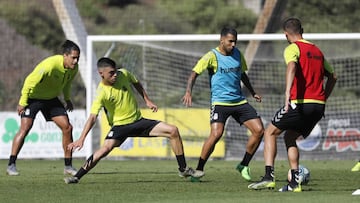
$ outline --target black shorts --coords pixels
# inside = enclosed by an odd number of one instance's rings
[[[105,138],[106,139],[116,139],[121,140],[128,137],[148,137],[150,132],[159,122],[161,121],[142,118],[139,120],[134,122],[134,123],[123,125],[117,125],[112,127]]]
[[[301,134],[305,139],[309,135],[316,124],[324,115],[325,109],[325,104],[307,103],[305,104],[293,104],[289,106],[287,113],[284,112],[284,107],[278,110],[272,120],[272,124],[278,128],[282,130],[293,130]]]
[[[256,111],[248,102],[244,104],[232,106],[219,105],[215,105],[211,106],[210,117],[210,123],[219,122],[226,124],[225,123],[229,116],[231,116],[240,124],[242,124],[248,120],[253,119],[260,118],[260,117]]]
[[[47,121],[51,121],[53,117],[63,115],[67,116],[67,114],[66,110],[63,105],[58,98],[54,98],[52,99],[47,100],[39,99],[28,99],[28,106],[25,107],[25,111],[21,114],[21,118],[25,117],[34,119],[39,111],[41,111],[46,120]]]

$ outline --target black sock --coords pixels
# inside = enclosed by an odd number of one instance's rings
[[[184,172],[187,165],[186,162],[184,155],[184,154],[180,155],[176,155],[176,157],[179,167],[179,171],[183,172],[183,170]]]
[[[265,166],[265,174],[264,178],[273,180],[274,174],[274,167],[272,166]]]
[[[66,166],[72,166],[72,158],[64,158],[65,167]]]
[[[80,167],[80,168],[74,176],[74,177],[78,177],[76,178],[81,179],[84,175],[88,173],[89,172],[82,167]]]
[[[198,165],[196,169],[196,170],[200,170],[203,171],[204,170],[204,166],[206,162],[207,161],[201,158],[199,158]]]
[[[290,183],[289,183],[291,187],[296,187],[298,185],[299,179],[299,170],[297,169],[291,169],[291,179]]]
[[[244,156],[242,161],[239,163],[244,166],[248,166],[250,161],[251,161],[251,160],[253,156],[253,155],[247,152],[246,152]]]
[[[11,155],[9,159],[8,165],[15,164],[16,160],[17,160],[17,156],[15,155]]]

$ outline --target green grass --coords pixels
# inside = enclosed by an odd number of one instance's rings
[[[178,202],[280,202],[324,202],[328,203],[335,202],[345,203],[360,202],[360,196],[351,196],[352,192],[360,188],[360,172],[349,172],[355,161],[307,161],[301,163],[311,170],[311,179],[308,185],[303,186],[303,193],[281,193],[274,190],[252,191],[247,189],[248,182],[244,181],[235,169],[237,162],[233,161],[209,161],[206,167],[206,175],[201,183],[193,183],[177,176],[177,165],[175,160],[151,160],[147,161],[133,160],[124,161],[102,160],[90,173],[82,178],[80,184],[68,185],[63,182],[64,175],[62,174],[63,160],[18,160],[17,166],[21,176],[5,176],[6,160],[0,160],[0,163],[3,167],[3,171],[0,175],[0,202],[34,202],[38,203],[75,202]],[[286,161],[276,161],[277,189],[284,185],[287,175],[288,165]],[[253,161],[250,165],[253,179],[258,180],[263,173],[264,169],[262,161]],[[74,165],[79,168],[82,164],[83,160],[75,160]],[[188,164],[195,167],[197,160],[190,160]]]

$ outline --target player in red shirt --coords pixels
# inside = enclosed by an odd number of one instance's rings
[[[303,31],[300,20],[296,18],[289,18],[284,22],[283,27],[284,33],[290,45],[285,49],[284,54],[285,61],[287,65],[286,76],[285,105],[277,111],[268,127],[266,129],[264,135],[264,146],[265,174],[261,181],[248,185],[249,189],[275,188],[274,164],[277,151],[277,137],[285,130],[284,139],[288,154],[288,158],[292,177],[290,182],[279,190],[282,192],[288,191],[301,192],[301,181],[299,178],[299,151],[295,142],[299,136],[307,137],[310,133],[318,121],[323,117],[325,109],[325,102],[331,93],[336,82],[336,77],[334,71],[325,59],[320,49],[314,44],[303,39],[302,35]],[[328,78],[324,89],[324,77]]]

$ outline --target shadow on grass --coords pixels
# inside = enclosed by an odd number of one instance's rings
[[[164,171],[166,172],[160,171],[162,172],[158,171],[154,172],[155,171],[147,171],[143,172],[137,171],[111,171],[107,172],[89,172],[92,174],[98,174],[102,175],[113,174],[141,174],[139,175],[144,174],[167,174],[171,175],[169,174],[174,174],[174,171]]]

